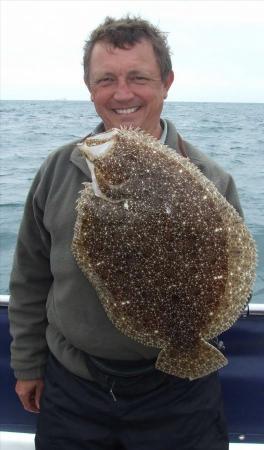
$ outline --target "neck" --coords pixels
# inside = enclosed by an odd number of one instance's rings
[[[147,132],[157,139],[160,139],[163,132],[163,130],[161,126],[161,122],[160,121],[156,128],[150,131],[146,130]]]

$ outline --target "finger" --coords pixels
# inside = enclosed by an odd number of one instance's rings
[[[36,388],[35,399],[35,404],[38,410],[40,410],[40,400],[43,392],[44,386],[44,385],[45,384],[42,383],[38,384]]]
[[[20,395],[19,397],[22,404],[25,410],[26,410],[29,412],[36,413],[40,412],[39,411],[35,404],[35,398],[34,393],[30,393],[26,395]]]

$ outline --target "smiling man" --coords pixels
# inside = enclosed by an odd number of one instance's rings
[[[228,439],[223,410],[218,374],[214,373],[196,380],[180,379],[157,370],[154,365],[160,349],[146,346],[122,334],[107,317],[96,292],[77,265],[71,251],[76,214],[76,203],[83,183],[91,180],[91,173],[75,141],[50,154],[37,173],[28,196],[18,238],[10,284],[11,295],[9,308],[10,330],[13,338],[11,348],[13,368],[17,379],[16,391],[25,409],[32,412],[39,412],[36,439],[36,450],[82,450],[87,449],[168,450],[198,449],[207,450],[228,449]],[[165,34],[148,22],[139,18],[126,17],[119,20],[108,18],[92,32],[84,47],[84,79],[101,121],[91,135],[128,125],[141,128],[193,162],[216,186],[223,196],[242,214],[234,183],[231,177],[212,161],[181,138],[171,121],[161,118],[163,104],[174,78],[169,49]]]

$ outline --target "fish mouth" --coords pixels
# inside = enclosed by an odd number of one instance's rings
[[[134,106],[136,107],[124,108],[120,108],[112,109],[113,111],[114,112],[119,115],[127,115],[132,114],[138,111],[141,107],[142,106]]]

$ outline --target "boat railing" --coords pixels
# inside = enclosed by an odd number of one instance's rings
[[[263,304],[259,303],[252,303],[250,302],[245,308],[241,314],[242,317],[253,316],[264,316],[264,302]],[[9,300],[10,295],[0,295],[0,306],[8,306]]]

